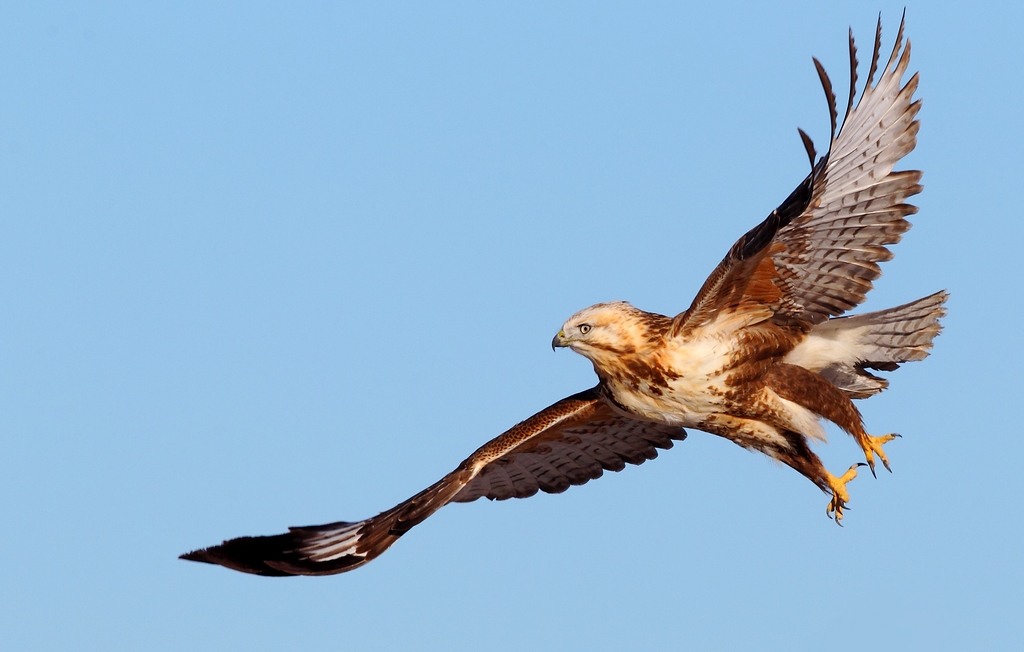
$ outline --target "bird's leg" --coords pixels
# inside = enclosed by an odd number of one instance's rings
[[[831,421],[855,438],[864,452],[868,466],[875,476],[875,454],[881,460],[886,469],[891,471],[887,457],[883,450],[883,445],[900,435],[892,434],[874,438],[865,431],[862,417],[850,398],[832,384],[819,375],[794,365],[780,363],[772,367],[767,378],[769,388],[785,399],[795,402],[805,408]]]
[[[837,478],[826,471],[825,474],[825,479],[832,493],[832,499],[829,504],[826,511],[828,516],[834,519],[837,525],[841,525],[841,521],[843,517],[843,511],[849,498],[845,485],[857,476],[857,468],[864,463],[858,463],[853,465],[841,476]]]
[[[893,433],[878,437],[872,436],[862,431],[856,438],[859,444],[863,450],[869,467],[874,477],[875,475],[875,461],[874,456],[877,455],[886,469],[891,473],[891,468],[887,457],[883,449],[884,444],[902,436],[898,434]]]

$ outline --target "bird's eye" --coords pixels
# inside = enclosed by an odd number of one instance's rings
[[[585,335],[591,331],[592,327],[590,324],[581,324],[579,327],[580,332]]]

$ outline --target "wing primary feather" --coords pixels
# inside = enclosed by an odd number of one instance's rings
[[[817,58],[812,58],[814,64],[825,93],[829,108],[830,113],[831,133],[830,142],[835,140],[837,128],[837,114],[836,101],[831,82],[823,66]]]
[[[797,128],[809,160],[810,166],[813,170],[816,160],[817,154],[812,140],[809,135],[800,128]]]
[[[885,67],[885,72],[890,72],[894,67],[897,57],[902,46],[905,20],[905,11],[895,40],[893,49],[891,53],[890,58]]]
[[[880,52],[882,30],[881,13],[879,15],[877,23],[872,57],[867,80],[864,90],[861,97],[862,101],[870,86],[871,87],[877,68]]]
[[[847,109],[843,119],[844,125],[852,109],[856,94],[857,72],[858,65],[857,54],[857,50],[853,33],[852,26],[849,30],[849,46],[850,68],[850,85]]]

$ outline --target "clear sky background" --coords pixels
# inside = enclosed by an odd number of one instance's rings
[[[591,303],[621,299],[666,315],[681,311],[733,241],[770,212],[808,172],[798,125],[826,149],[829,117],[810,57],[822,59],[842,95],[847,83],[846,33],[852,25],[866,63],[877,13],[884,15],[884,50],[890,48],[904,5],[887,1],[772,3],[374,3],[371,9],[327,3],[4,3],[0,15],[0,648],[14,650],[565,649],[1021,649],[1024,596],[1020,408],[1022,89],[1021,3],[910,2],[907,26],[924,104],[919,147],[902,165],[925,171],[919,214],[864,308],[881,309],[948,287],[950,312],[932,357],[895,372],[888,392],[861,404],[870,432],[904,434],[888,447],[895,473],[854,480],[844,529],[825,517],[826,496],[796,473],[697,430],[659,459],[555,496],[447,506],[364,569],[327,578],[262,579],[175,558],[226,538],[376,514],[433,482],[488,439],[537,410],[595,382],[587,360],[548,345],[565,318]],[[818,449],[834,471],[861,459],[853,440],[833,431],[832,444]]]

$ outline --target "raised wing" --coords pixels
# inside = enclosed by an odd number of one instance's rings
[[[627,463],[640,464],[657,456],[657,448],[671,448],[674,440],[684,440],[686,432],[678,428],[637,421],[617,415],[601,397],[598,387],[559,401],[487,443],[437,483],[387,511],[363,521],[290,528],[288,533],[274,536],[242,537],[180,556],[184,559],[222,565],[231,569],[265,576],[326,575],[352,570],[376,558],[410,529],[451,501],[466,502],[485,496],[492,499],[523,498],[541,491],[557,493],[601,476],[604,470],[620,471]]]
[[[828,153],[815,163],[814,147],[807,135],[800,131],[812,165],[812,172],[766,220],[739,239],[705,283],[689,309],[674,319],[672,334],[686,333],[715,319],[723,311],[746,313],[808,328],[861,304],[881,270],[878,264],[893,257],[887,246],[898,242],[911,225],[904,217],[918,211],[905,200],[921,191],[919,171],[892,172],[895,163],[915,147],[920,101],[912,101],[919,82],[916,73],[901,86],[910,58],[910,42],[903,48],[903,22],[891,55],[876,84],[872,83],[878,66],[881,30],[879,21],[867,83],[859,100],[854,107],[857,62],[854,41],[850,33],[851,85],[843,126],[836,135],[836,105],[831,83],[820,62],[814,60],[831,110],[832,136]]]

